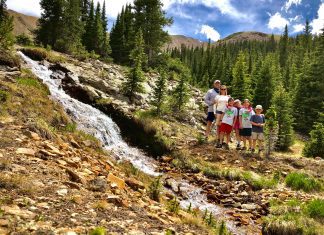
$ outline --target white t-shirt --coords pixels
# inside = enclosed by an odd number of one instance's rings
[[[239,116],[242,116],[242,127],[245,128],[252,128],[252,125],[250,120],[252,116],[253,115],[255,114],[252,108],[251,109],[241,108],[239,114]]]
[[[215,97],[215,101],[217,101],[217,105],[216,103],[214,108],[215,112],[218,111],[224,112],[225,109],[228,102],[229,97],[225,95],[218,95]]]
[[[233,107],[225,107],[224,114],[222,121],[222,123],[224,123],[232,126],[234,121],[234,119],[237,115],[237,108]]]

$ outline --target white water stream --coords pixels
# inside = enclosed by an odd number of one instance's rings
[[[53,71],[26,56],[22,53],[18,52],[32,72],[46,84],[50,91],[51,97],[62,105],[66,111],[77,124],[78,129],[79,129],[98,138],[103,144],[104,148],[112,152],[118,160],[128,160],[137,168],[147,174],[155,176],[160,175],[156,170],[156,165],[153,159],[147,156],[137,148],[131,147],[122,139],[119,128],[113,120],[105,114],[92,106],[85,104],[69,96],[62,88],[60,79],[52,79],[51,76]],[[202,189],[182,181],[181,184],[188,197],[188,199],[180,201],[180,205],[184,208],[188,208],[191,203],[192,208],[198,208],[202,211],[207,210],[212,213],[216,217],[225,219],[224,213],[224,209],[207,201],[206,195],[202,194]],[[226,221],[228,229],[235,234],[246,234],[243,228],[236,227],[232,221]]]

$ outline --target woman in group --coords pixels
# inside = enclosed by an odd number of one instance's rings
[[[215,97],[215,105],[214,110],[216,118],[216,129],[217,127],[216,136],[216,145],[222,144],[220,143],[219,142],[219,127],[221,123],[221,117],[227,105],[229,96],[227,94],[227,87],[224,85],[223,84],[220,88],[220,94]]]

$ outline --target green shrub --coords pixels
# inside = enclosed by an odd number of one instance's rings
[[[24,33],[19,35],[16,38],[16,42],[21,45],[25,46],[29,46],[33,45],[33,42],[30,36],[29,36]]]
[[[89,233],[91,235],[106,235],[107,232],[105,228],[101,227],[98,227],[96,228]]]
[[[77,124],[73,122],[72,123],[68,123],[65,127],[65,129],[64,127],[65,131],[70,132],[72,133],[76,131],[77,127]]]
[[[149,187],[149,192],[148,192],[151,199],[156,201],[159,202],[160,200],[160,195],[162,191],[162,186],[161,181],[159,176],[158,178],[151,183]]]
[[[172,200],[168,201],[167,206],[167,207],[169,211],[174,213],[177,214],[179,213],[180,209],[180,204],[176,197],[175,196]]]
[[[324,220],[324,200],[322,199],[315,199],[311,201],[310,201],[307,206],[307,211],[310,217],[317,219]]]
[[[288,174],[285,180],[286,185],[289,187],[290,187],[295,190],[302,190],[306,192],[315,191],[320,191],[322,190],[322,186],[320,182],[317,181],[317,180],[306,174],[302,173],[293,172],[293,173]]]
[[[306,157],[319,157],[324,158],[324,124],[322,123],[318,123],[316,124],[315,124],[313,129],[310,133],[311,137],[310,141],[307,141],[305,146],[303,150],[303,155]]]
[[[9,97],[9,93],[6,91],[0,90],[0,103],[3,103],[7,101]]]

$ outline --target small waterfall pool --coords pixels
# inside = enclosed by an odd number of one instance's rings
[[[162,175],[156,171],[157,163],[151,158],[147,156],[140,150],[130,146],[122,139],[119,128],[111,118],[97,109],[87,104],[85,104],[69,96],[62,88],[60,79],[52,79],[51,76],[53,72],[45,66],[29,58],[21,52],[18,53],[37,77],[41,79],[48,87],[52,98],[63,106],[66,111],[77,124],[77,128],[99,139],[102,143],[104,148],[112,152],[117,160],[125,160],[129,161],[137,168],[149,175],[155,176]],[[207,211],[212,212],[215,217],[226,220],[225,212],[227,211],[219,206],[209,203],[206,196],[201,192],[203,190],[184,181],[179,182],[187,195],[187,199],[180,200],[180,204],[183,208],[187,208],[191,204],[193,208],[198,208],[202,211],[209,210]],[[228,229],[234,234],[247,234],[244,228],[235,226],[234,222],[227,220],[226,223]]]

